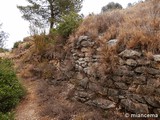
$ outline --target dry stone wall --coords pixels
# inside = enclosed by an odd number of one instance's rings
[[[100,108],[105,110],[110,109],[118,108],[132,113],[156,113],[160,114],[160,55],[153,55],[153,59],[149,60],[144,54],[143,52],[132,50],[127,49],[123,51],[117,55],[118,61],[117,65],[112,74],[100,74],[104,76],[98,78],[97,75],[98,72],[104,72],[102,71],[98,71],[102,63],[101,59],[104,57],[100,55],[100,48],[98,44],[87,36],[80,36],[75,42],[71,50],[74,63],[76,70],[76,76],[70,81],[77,81],[75,85],[74,91],[72,99],[77,100],[86,104]],[[106,43],[112,46],[116,44],[117,40],[115,39]]]

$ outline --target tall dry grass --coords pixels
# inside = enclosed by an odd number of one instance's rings
[[[107,41],[111,39],[115,39],[115,38],[119,40],[117,47],[117,52],[120,52],[126,48],[131,49],[145,50],[147,52],[160,53],[160,5],[160,1],[158,0],[148,0],[150,1],[141,2],[133,6],[123,10],[115,10],[110,12],[106,12],[101,14],[95,15],[91,15],[85,18],[81,25],[78,29],[75,36],[74,35],[75,41],[79,35],[87,35],[89,36],[96,41],[99,41],[99,36],[103,36],[101,38],[102,41]],[[73,37],[72,35],[72,39],[73,41]]]

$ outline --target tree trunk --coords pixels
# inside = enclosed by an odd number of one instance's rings
[[[51,29],[54,27],[54,11],[52,10],[54,10],[52,2],[53,1],[49,1],[50,7],[50,12],[51,10],[50,17],[50,31],[51,33]]]

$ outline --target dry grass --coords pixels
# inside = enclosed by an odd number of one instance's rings
[[[116,38],[120,41],[119,42],[117,46],[117,51],[119,52],[124,49],[126,48],[131,49],[136,49],[148,51],[155,53],[159,53],[160,51],[159,46],[160,48],[160,1],[158,0],[151,0],[149,1],[143,2],[135,5],[135,6],[128,8],[124,10],[117,10],[109,12],[107,12],[103,14],[96,15],[92,15],[87,17],[79,28],[76,34],[75,38],[76,40],[78,36],[83,35],[87,35],[91,36],[95,40],[99,40],[97,36],[101,35],[104,37],[102,39],[105,41]]]

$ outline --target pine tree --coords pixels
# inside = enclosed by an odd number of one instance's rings
[[[43,27],[43,28],[47,26],[48,25],[50,26],[50,30],[55,26],[56,26],[58,22],[64,14],[68,14],[72,11],[78,13],[80,10],[81,9],[83,0],[25,0],[30,4],[26,6],[17,6],[17,8],[21,11],[23,15],[22,17],[26,20],[27,20],[31,23],[37,26],[38,27]]]

